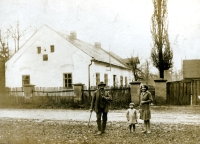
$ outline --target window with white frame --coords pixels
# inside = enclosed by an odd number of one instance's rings
[[[41,52],[41,47],[37,47],[37,53],[40,54]]]
[[[97,87],[100,82],[100,73],[96,73],[96,85]]]
[[[108,74],[104,74],[104,82],[106,85],[107,87],[108,85]]]
[[[116,80],[116,75],[113,75],[113,86],[115,87],[117,85]]]
[[[50,51],[53,52],[55,51],[54,46],[55,45],[51,45],[50,47]]]
[[[22,86],[24,86],[26,84],[30,84],[30,75],[22,75]]]
[[[123,76],[120,76],[120,86],[123,86]]]
[[[64,73],[63,76],[63,82],[64,86],[62,87],[68,88],[72,88],[72,73]]]
[[[125,78],[125,86],[127,86],[128,85],[127,78],[126,76]]]
[[[44,54],[43,57],[43,61],[48,61],[48,54]]]

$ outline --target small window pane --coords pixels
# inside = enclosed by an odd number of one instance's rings
[[[106,85],[107,87],[108,85],[108,75],[106,74],[104,74],[104,82]]]
[[[68,83],[71,83],[72,82],[71,79],[68,79]]]
[[[123,86],[123,76],[120,76],[120,85]]]
[[[100,74],[98,73],[96,73],[96,87],[100,82]]]
[[[64,84],[63,83],[64,87],[68,88],[72,88],[72,74],[70,73],[65,73],[67,74],[63,74]]]
[[[26,75],[22,75],[22,86],[26,84],[30,84],[30,76]]]

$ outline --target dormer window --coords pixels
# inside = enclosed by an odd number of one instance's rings
[[[51,45],[50,47],[50,51],[53,52],[54,52],[54,45]]]
[[[37,47],[37,53],[40,54],[41,52],[41,47]]]

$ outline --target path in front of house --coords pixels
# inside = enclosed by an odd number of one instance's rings
[[[55,109],[0,109],[0,119],[10,118],[15,119],[31,119],[40,121],[47,120],[66,120],[83,121],[87,121],[89,120],[90,112],[87,110],[75,110]],[[200,124],[200,114],[196,113],[195,114],[191,113],[179,113],[179,111],[171,112],[159,111],[156,112],[152,111],[152,117],[151,122],[154,123],[170,123],[174,124],[178,123],[187,124]],[[125,116],[126,110],[110,110],[108,116],[108,121],[113,121],[126,122],[126,118]],[[96,117],[95,112],[93,112],[91,117],[91,121],[95,121]],[[140,119],[139,122],[143,122]]]

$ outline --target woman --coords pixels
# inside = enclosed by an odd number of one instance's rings
[[[146,85],[142,85],[141,88],[140,103],[140,119],[144,120],[144,128],[145,130],[141,132],[146,133],[151,133],[150,126],[151,113],[150,108],[150,103],[153,101],[151,93],[148,91],[148,87]]]

